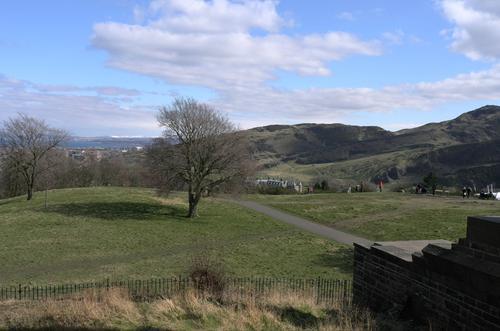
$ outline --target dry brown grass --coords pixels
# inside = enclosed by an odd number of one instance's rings
[[[125,290],[115,289],[106,292],[88,291],[78,296],[70,297],[60,300],[32,301],[9,301],[0,303],[0,328],[9,329],[28,328],[32,329],[45,328],[83,328],[98,329],[120,327],[132,327],[141,323],[142,315],[137,305],[129,298]]]
[[[0,303],[0,329],[46,329],[73,330],[82,328],[89,329],[120,329],[129,330],[150,328],[164,330],[321,330],[329,331],[375,330],[375,323],[371,314],[337,302],[332,304],[319,304],[303,293],[273,292],[263,296],[246,296],[246,299],[239,299],[240,296],[233,292],[227,293],[223,303],[213,300],[209,294],[201,295],[196,291],[189,290],[171,298],[160,299],[149,302],[134,302],[125,291],[117,289],[108,291],[92,291],[61,300],[37,301],[9,301]]]

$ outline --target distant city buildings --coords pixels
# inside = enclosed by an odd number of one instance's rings
[[[125,154],[131,152],[136,152],[134,151],[140,152],[144,150],[144,147],[140,146],[136,146],[138,147],[133,147],[129,149],[118,149],[120,150],[105,148],[63,148],[66,153],[67,157],[77,161],[83,161],[91,159],[94,160],[99,161],[110,156],[118,154]]]
[[[72,159],[78,161],[84,161],[90,159],[96,160],[99,161],[103,158],[109,156],[109,155],[111,151],[102,149],[65,149],[67,156]]]

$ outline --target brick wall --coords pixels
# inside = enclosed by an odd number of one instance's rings
[[[500,288],[492,288],[493,296],[481,288],[490,285],[496,287],[500,278],[495,278],[496,274],[488,275],[486,284],[481,270],[478,271],[461,266],[454,269],[446,266],[446,260],[439,260],[443,254],[433,254],[432,248],[422,254],[414,254],[410,260],[401,258],[384,250],[381,246],[367,247],[355,244],[354,257],[354,280],[353,285],[354,299],[358,304],[365,305],[376,311],[381,311],[418,321],[425,325],[432,325],[434,330],[500,330],[500,311],[495,294]],[[454,277],[454,271],[461,272],[461,277]],[[439,266],[446,268],[450,272],[442,272]],[[481,283],[474,286],[475,279],[480,279]]]

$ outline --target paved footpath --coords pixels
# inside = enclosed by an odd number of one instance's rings
[[[372,244],[373,242],[361,237],[358,237],[342,231],[323,225],[309,221],[300,217],[295,216],[261,204],[253,201],[243,200],[231,200],[240,205],[271,217],[282,222],[293,225],[297,227],[312,233],[344,244],[351,245],[354,243],[358,243],[366,245]]]

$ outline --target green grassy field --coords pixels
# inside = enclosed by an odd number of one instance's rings
[[[249,198],[310,220],[347,231],[374,240],[406,240],[429,239],[442,239],[455,240],[461,237],[465,237],[466,225],[466,217],[474,215],[500,215],[500,201],[484,201],[473,199],[468,200],[457,197],[437,197],[398,193],[376,193],[333,193],[306,195],[283,195],[279,196],[251,195]]]
[[[235,276],[314,277],[350,278],[352,266],[352,250],[348,247],[316,237],[231,203],[208,199],[202,201],[199,218],[192,220],[184,218],[187,208],[184,202],[184,196],[173,196],[167,199],[156,197],[153,191],[145,189],[111,188],[91,188],[49,191],[49,207],[44,209],[43,194],[37,194],[34,201],[28,203],[23,197],[0,201],[0,285],[31,282],[37,284],[100,280],[105,278],[126,279],[172,276],[185,273],[193,257],[205,251],[216,252],[230,274]]]

